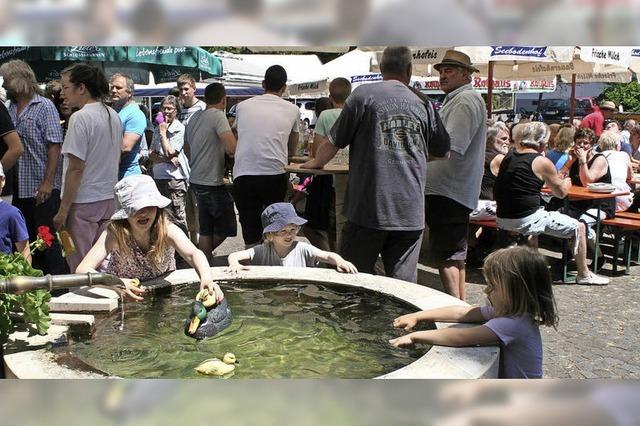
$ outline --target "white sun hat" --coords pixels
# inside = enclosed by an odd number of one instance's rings
[[[115,185],[114,190],[116,201],[116,212],[111,216],[111,220],[116,220],[125,219],[132,216],[142,208],[155,206],[162,209],[171,203],[169,199],[161,195],[153,179],[149,176],[141,174],[126,177],[121,180]]]

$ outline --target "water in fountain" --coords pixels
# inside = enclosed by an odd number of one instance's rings
[[[280,284],[253,286],[240,283],[233,287],[222,286],[235,319],[230,327],[215,337],[198,343],[183,334],[184,323],[198,289],[195,285],[176,288],[170,294],[147,296],[144,303],[127,304],[127,328],[121,332],[117,319],[112,316],[98,323],[94,339],[74,343],[71,349],[81,359],[99,369],[121,377],[149,378],[154,377],[189,378],[202,377],[193,370],[203,360],[214,357],[222,358],[224,353],[233,351],[240,363],[233,378],[304,378],[325,377],[348,378],[371,378],[397,369],[414,361],[426,352],[424,347],[408,351],[391,348],[387,341],[403,333],[391,327],[393,318],[416,309],[384,295],[355,288]]]

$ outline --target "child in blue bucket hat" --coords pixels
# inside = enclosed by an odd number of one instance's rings
[[[328,263],[336,266],[339,272],[352,273],[357,273],[356,267],[336,253],[321,250],[308,243],[296,240],[296,236],[300,229],[307,221],[297,215],[291,203],[281,202],[269,205],[262,213],[261,218],[263,229],[263,243],[257,246],[230,254],[228,258],[229,266],[226,271],[234,274],[249,268],[239,263],[248,261],[252,265],[298,267],[314,267],[317,261]]]

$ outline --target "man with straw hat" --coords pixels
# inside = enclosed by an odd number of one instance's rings
[[[613,113],[617,111],[616,104],[612,101],[604,101],[600,103],[600,104],[598,109],[584,117],[581,123],[581,128],[588,128],[592,129],[598,138],[599,138],[604,129],[604,122],[612,117]]]
[[[478,72],[466,54],[453,50],[448,50],[442,61],[433,67],[440,73],[440,85],[446,96],[439,112],[450,138],[451,147],[449,160],[430,164],[427,173],[425,192],[426,221],[428,226],[431,246],[438,265],[441,280],[446,292],[463,300],[466,296],[465,271],[465,263],[467,252],[467,236],[470,212],[476,207],[480,194],[486,139],[486,111],[483,99],[472,87],[471,80],[472,73]]]

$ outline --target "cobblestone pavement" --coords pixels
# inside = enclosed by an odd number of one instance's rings
[[[592,286],[555,284],[554,288],[560,319],[558,330],[546,327],[541,328],[544,350],[544,376],[550,378],[640,378],[640,266],[632,266],[632,274],[612,277],[609,286]],[[485,304],[483,292],[484,282],[480,269],[469,269],[467,276],[468,302],[472,304]],[[419,264],[419,283],[443,291],[437,272],[425,253]],[[228,238],[215,252],[214,266],[226,265],[226,258],[229,253],[245,248],[241,236],[241,228],[238,223],[238,237]],[[601,274],[611,276],[611,265],[607,264]]]

